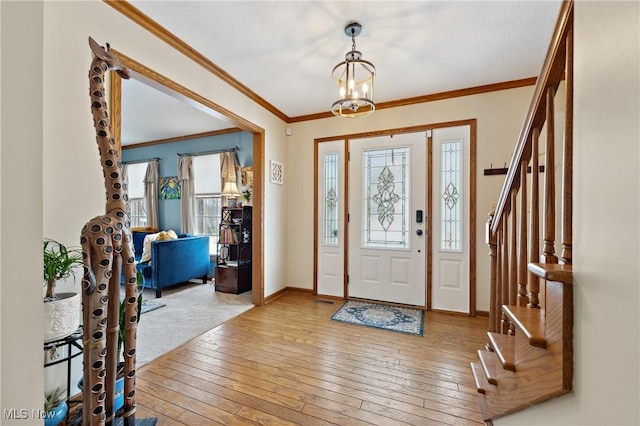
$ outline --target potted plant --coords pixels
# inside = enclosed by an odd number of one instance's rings
[[[79,248],[68,248],[60,242],[50,239],[43,239],[44,283],[47,289],[44,299],[44,337],[45,343],[67,337],[78,329],[80,320],[80,297],[78,293],[69,292],[56,294],[55,287],[58,281],[72,277],[75,279],[74,269],[82,265],[83,261],[82,253]]]
[[[253,185],[254,184],[250,183],[243,189],[242,194],[243,198],[247,201],[245,205],[249,206],[251,205],[251,201],[253,189]]]
[[[58,426],[64,419],[68,411],[68,407],[65,396],[63,397],[65,390],[58,387],[55,391],[51,392],[45,393],[44,406],[45,418],[44,425],[47,426]]]

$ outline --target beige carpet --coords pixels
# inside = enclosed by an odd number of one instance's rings
[[[163,290],[161,299],[155,299],[155,291],[145,290],[143,297],[149,300],[158,300],[167,306],[142,314],[138,325],[137,340],[137,368],[182,344],[253,307],[251,291],[238,295],[216,292],[214,286],[210,283],[204,284],[200,283],[185,283]]]

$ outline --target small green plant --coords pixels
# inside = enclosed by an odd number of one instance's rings
[[[50,239],[44,239],[43,244],[44,276],[43,274],[44,283],[47,287],[46,296],[46,300],[56,300],[55,287],[57,281],[71,277],[76,277],[73,273],[73,269],[78,266],[82,265],[83,261],[82,251],[78,248],[68,248],[60,242]]]
[[[61,403],[67,399],[64,396],[66,389],[58,387],[55,391],[45,393],[44,402],[44,411],[49,412],[55,408]]]
[[[253,189],[252,184],[249,184],[242,192],[243,198],[248,202],[250,202],[251,201]]]

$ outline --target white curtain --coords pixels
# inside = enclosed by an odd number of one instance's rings
[[[195,199],[194,182],[192,166],[192,158],[189,156],[178,156],[178,177],[181,193],[181,213],[182,233],[195,234],[195,214],[194,209]]]
[[[158,160],[155,159],[148,162],[144,179],[144,204],[147,217],[147,226],[158,229],[159,228],[158,211]]]

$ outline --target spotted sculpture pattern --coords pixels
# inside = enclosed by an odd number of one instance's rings
[[[83,426],[112,424],[114,416],[115,379],[117,375],[120,289],[121,269],[124,265],[125,295],[124,383],[124,400],[123,415],[124,425],[135,425],[135,377],[137,310],[137,293],[136,272],[130,225],[130,214],[126,185],[123,178],[123,167],[111,130],[105,97],[104,83],[107,71],[116,71],[122,78],[129,78],[129,73],[115,56],[110,53],[108,44],[106,50],[89,37],[89,43],[94,55],[89,72],[91,108],[101,164],[104,175],[106,191],[106,214],[91,219],[83,228],[81,234],[84,269],[82,284],[84,365],[83,382]]]

